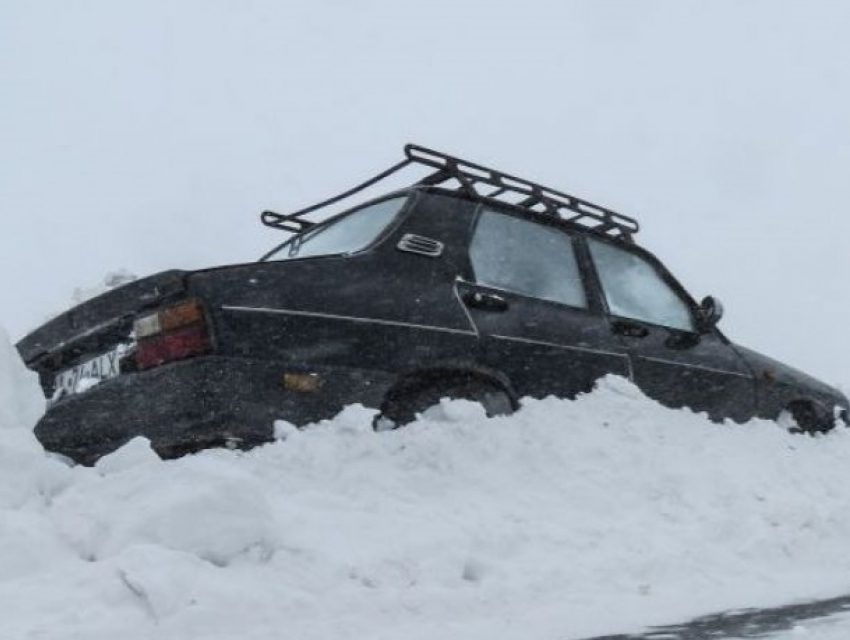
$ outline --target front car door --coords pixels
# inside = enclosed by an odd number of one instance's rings
[[[611,319],[611,327],[629,351],[635,381],[647,395],[670,407],[687,407],[695,411],[706,411],[713,420],[731,418],[740,422],[748,420],[755,413],[755,384],[752,372],[723,335],[716,329],[699,332],[695,306],[690,298],[663,267],[648,255],[636,249],[600,239],[588,238],[587,244]]]
[[[470,277],[458,283],[458,292],[480,337],[481,359],[487,367],[506,374],[519,395],[541,397],[552,394],[568,397],[590,390],[597,379],[609,373],[628,376],[629,364],[626,350],[611,330],[600,303],[584,285],[589,266],[582,262],[576,250],[576,239],[562,228],[482,207],[477,218],[469,247]]]

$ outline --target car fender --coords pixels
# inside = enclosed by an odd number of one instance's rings
[[[822,415],[833,415],[836,409],[847,411],[850,406],[846,397],[838,390],[792,367],[764,355],[741,346],[735,345],[736,350],[752,369],[756,380],[758,413],[760,417],[774,420],[793,403],[808,402]]]
[[[494,385],[505,391],[509,397],[514,409],[519,408],[519,398],[510,380],[503,372],[471,362],[461,361],[446,361],[435,363],[423,367],[400,372],[387,391],[385,397],[389,399],[447,378],[473,378]]]

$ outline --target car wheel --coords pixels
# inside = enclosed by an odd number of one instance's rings
[[[467,400],[481,404],[488,417],[511,414],[516,408],[514,402],[509,394],[502,388],[492,383],[477,379],[462,379],[429,384],[410,389],[400,393],[390,394],[382,405],[380,411],[373,421],[373,425],[376,431],[392,430],[414,421],[418,415],[439,404],[442,398]]]
[[[793,433],[805,433],[811,435],[828,432],[835,427],[835,421],[833,416],[824,414],[824,412],[818,410],[813,403],[805,401],[798,401],[790,404],[787,411],[793,419],[794,425],[789,429]]]

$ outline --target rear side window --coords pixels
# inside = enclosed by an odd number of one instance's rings
[[[533,297],[581,308],[587,308],[587,301],[576,258],[571,237],[562,231],[526,220],[489,210],[484,210],[479,219],[470,246],[470,257],[476,281],[481,284]]]
[[[688,304],[671,285],[666,282],[654,266],[643,257],[607,243],[591,240],[589,244],[592,256],[603,287],[605,297],[611,314],[687,331],[695,331],[694,321]]]
[[[335,220],[299,235],[295,237],[265,259],[276,260],[326,255],[349,254],[362,250],[372,244],[394,219],[406,202],[407,197],[398,197],[372,204],[351,212]]]

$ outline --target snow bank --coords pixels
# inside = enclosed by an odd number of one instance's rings
[[[127,270],[122,268],[115,271],[107,272],[104,276],[101,282],[91,287],[78,287],[74,289],[71,299],[71,307],[76,306],[111,290],[119,287],[138,279],[136,275]]]
[[[0,429],[31,427],[44,411],[44,399],[39,387],[37,377],[34,373],[28,370],[21,361],[5,330],[0,326]]]
[[[41,490],[45,478],[43,449],[34,437],[31,429],[44,409],[44,401],[36,375],[26,369],[17,354],[4,329],[0,326],[0,508],[20,506]],[[2,558],[6,556],[3,534],[4,528],[0,528],[0,573],[2,573]]]
[[[850,588],[850,557],[844,552],[850,532],[850,431],[817,438],[791,436],[771,423],[713,425],[697,414],[660,408],[623,379],[606,378],[595,392],[572,402],[551,399],[530,401],[514,416],[487,420],[473,404],[453,401],[402,431],[373,433],[370,411],[354,405],[333,420],[300,432],[279,425],[280,441],[250,452],[212,451],[174,461],[160,461],[142,438],[134,441],[91,468],[70,467],[43,453],[28,429],[41,407],[36,386],[4,339],[0,343],[2,422],[0,457],[0,638],[125,639],[181,638],[432,639],[437,637],[502,639],[569,638],[629,630],[734,606],[778,604],[797,598],[832,594]]]

